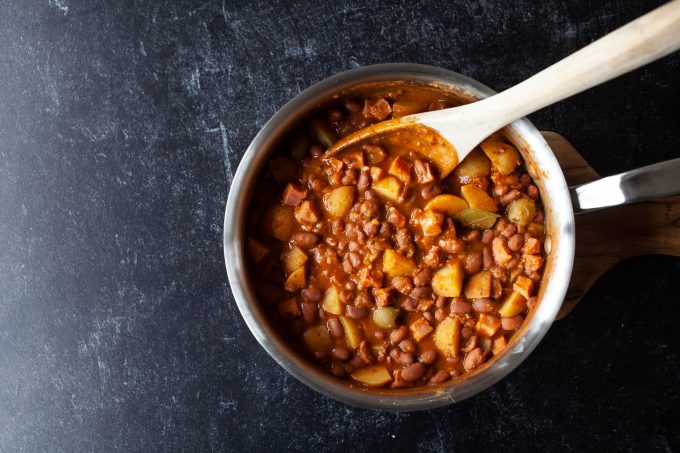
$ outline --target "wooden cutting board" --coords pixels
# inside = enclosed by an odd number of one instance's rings
[[[575,260],[570,285],[557,319],[561,319],[571,311],[601,275],[622,261],[639,255],[658,254],[680,256],[680,195],[652,201],[615,207],[576,216],[576,243]],[[564,172],[567,183],[572,186],[601,178],[565,138],[555,132],[541,132],[554,152]]]

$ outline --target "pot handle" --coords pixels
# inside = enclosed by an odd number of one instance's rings
[[[680,194],[680,158],[678,158],[643,167],[576,186],[569,187],[574,213],[577,214],[614,206],[638,202]]]

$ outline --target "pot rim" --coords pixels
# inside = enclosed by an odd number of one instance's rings
[[[546,204],[546,218],[549,223],[550,238],[552,248],[539,295],[539,303],[525,322],[521,330],[513,335],[507,349],[488,363],[447,385],[417,387],[411,390],[369,389],[351,385],[322,371],[296,352],[274,332],[258,302],[248,278],[243,247],[244,222],[252,186],[269,153],[287,129],[312,108],[336,94],[359,84],[382,81],[406,81],[452,87],[479,99],[496,94],[490,88],[470,78],[449,70],[433,66],[405,63],[387,63],[354,69],[337,74],[321,81],[304,90],[279,109],[261,129],[246,150],[231,184],[225,211],[223,236],[225,262],[231,290],[240,312],[248,327],[259,343],[278,364],[304,384],[325,395],[348,404],[373,409],[400,411],[422,410],[452,404],[485,390],[507,375],[528,357],[545,335],[558,312],[567,290],[572,270],[575,244],[573,211],[566,182],[556,159],[543,137],[528,119],[522,118],[508,126],[510,134],[525,145],[521,150],[526,162],[540,162],[540,166],[527,166],[538,184]]]

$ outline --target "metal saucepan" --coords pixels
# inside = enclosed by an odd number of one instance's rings
[[[485,390],[508,374],[527,358],[547,332],[560,308],[569,284],[573,263],[575,246],[574,213],[680,193],[680,158],[569,189],[555,156],[539,131],[526,119],[515,121],[504,130],[523,155],[527,168],[539,187],[545,208],[547,231],[545,247],[547,259],[536,307],[502,353],[463,377],[439,386],[427,386],[406,390],[368,389],[334,378],[300,355],[276,332],[258,301],[253,286],[257,284],[258,275],[248,275],[244,247],[245,220],[249,211],[254,184],[269,155],[295,124],[320,105],[360,85],[394,81],[436,86],[472,100],[493,96],[494,91],[480,83],[455,72],[435,67],[412,64],[382,64],[351,70],[323,80],[299,94],[274,114],[256,136],[246,151],[233,180],[227,203],[224,222],[224,254],[231,289],[242,316],[256,339],[280,365],[299,380],[316,391],[343,402],[372,409],[407,411],[427,409],[452,404]]]

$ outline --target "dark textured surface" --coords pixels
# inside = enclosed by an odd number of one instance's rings
[[[355,2],[247,2],[56,0],[0,0],[0,451],[275,451],[288,447],[297,451],[402,449],[410,451],[478,450],[603,450],[667,451],[679,449],[680,361],[680,259],[665,257],[642,257],[618,266],[601,280],[567,319],[556,323],[531,357],[505,380],[484,393],[455,406],[423,413],[389,414],[349,408],[310,391],[276,365],[250,335],[233,302],[224,270],[221,241],[222,217],[231,177],[249,141],[277,108],[305,87],[339,71],[372,63],[406,61],[443,66],[476,78],[496,89],[504,89],[660,3],[636,1],[457,2],[401,1],[374,7]],[[608,174],[678,156],[680,101],[680,55],[675,55],[531,116],[539,128],[559,131],[569,138],[601,174]]]

